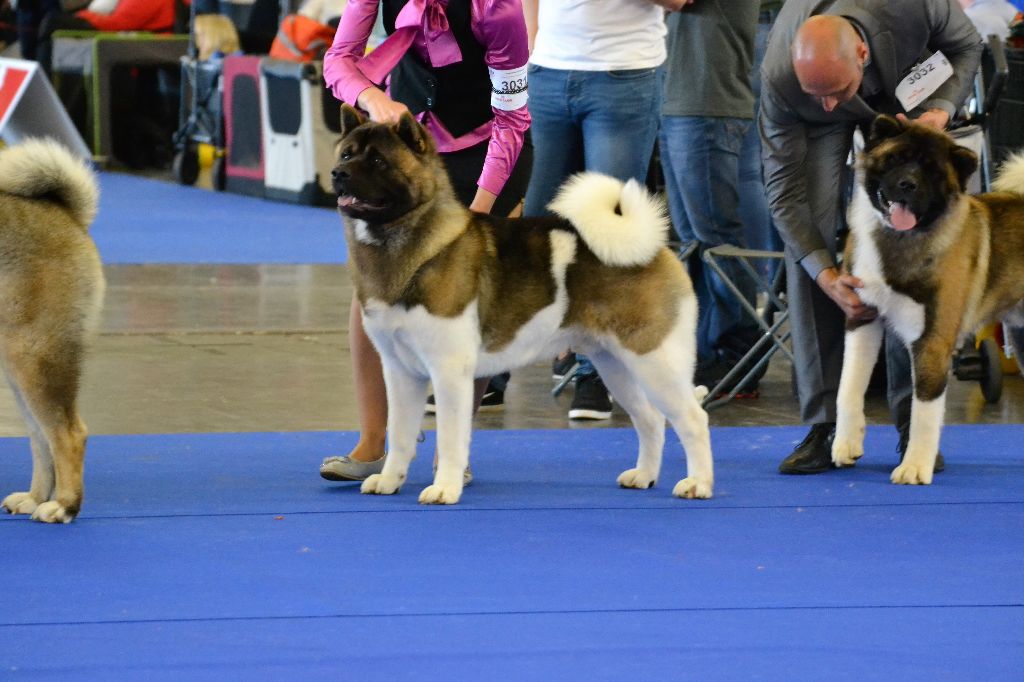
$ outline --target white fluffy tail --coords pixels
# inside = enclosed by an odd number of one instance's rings
[[[1003,162],[1000,166],[992,186],[994,191],[1008,192],[1020,195],[1024,195],[1024,152],[1019,152],[1012,155]]]
[[[604,264],[623,267],[643,265],[650,262],[667,241],[669,222],[663,205],[634,179],[626,182],[598,173],[588,172],[575,175],[565,182],[548,208],[572,223],[587,246]]]
[[[74,155],[61,144],[51,139],[33,138],[0,152],[0,192],[28,198],[49,198],[65,207],[84,230],[88,229],[97,212],[99,193],[95,175],[86,163]]]

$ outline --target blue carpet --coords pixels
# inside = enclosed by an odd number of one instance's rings
[[[332,264],[346,262],[346,252],[341,220],[335,210],[276,202],[226,193],[221,193],[123,174],[100,173],[101,200],[99,213],[91,231],[104,263],[111,264],[173,263],[178,264],[210,263],[225,264]]]
[[[440,675],[450,679],[807,679],[1018,679],[1024,662],[1024,427],[1020,426],[951,426],[943,432],[947,469],[930,488],[889,485],[895,439],[891,428],[869,428],[867,457],[857,468],[813,477],[782,477],[773,472],[778,459],[804,434],[796,427],[714,429],[716,498],[699,502],[672,499],[671,486],[683,474],[679,445],[670,448],[659,486],[646,492],[617,489],[614,476],[632,462],[635,437],[628,429],[478,432],[474,444],[474,481],[457,507],[419,507],[415,499],[429,478],[433,436],[429,433],[404,489],[394,497],[361,496],[357,484],[329,484],[314,473],[321,457],[352,445],[350,433],[277,433],[91,437],[84,513],[72,526],[50,527],[13,517],[0,517],[0,542],[6,560],[0,599],[0,677],[13,672],[71,678],[317,678],[396,679]],[[22,489],[27,480],[30,460],[25,439],[1,439],[0,490]]]

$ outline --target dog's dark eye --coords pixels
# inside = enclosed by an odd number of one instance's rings
[[[383,168],[387,166],[387,162],[384,157],[378,154],[374,154],[371,159],[372,163],[377,166]]]
[[[341,161],[346,161],[350,159],[352,155],[351,150],[347,149],[346,149],[341,152],[340,157]]]

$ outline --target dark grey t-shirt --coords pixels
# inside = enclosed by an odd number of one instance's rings
[[[666,62],[667,76],[662,113],[666,115],[753,118],[754,100],[750,78],[755,36],[760,8],[759,0],[700,0],[682,11],[670,13],[667,20],[668,30],[667,41],[668,57]]]

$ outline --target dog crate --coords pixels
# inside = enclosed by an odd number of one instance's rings
[[[322,66],[319,62],[308,63],[263,59],[260,63],[261,105],[265,162],[265,197],[304,204],[329,204],[332,193],[330,178],[334,149],[340,137],[340,104],[323,85]]]
[[[262,57],[242,55],[230,55],[225,58],[223,66],[223,99],[225,126],[225,188],[231,192],[260,197],[264,196],[264,158],[261,108],[259,63]]]
[[[989,137],[994,165],[998,164],[1010,155],[1024,147],[1024,49],[1006,48],[1006,56],[1008,75],[1005,88],[991,116],[989,124]]]

